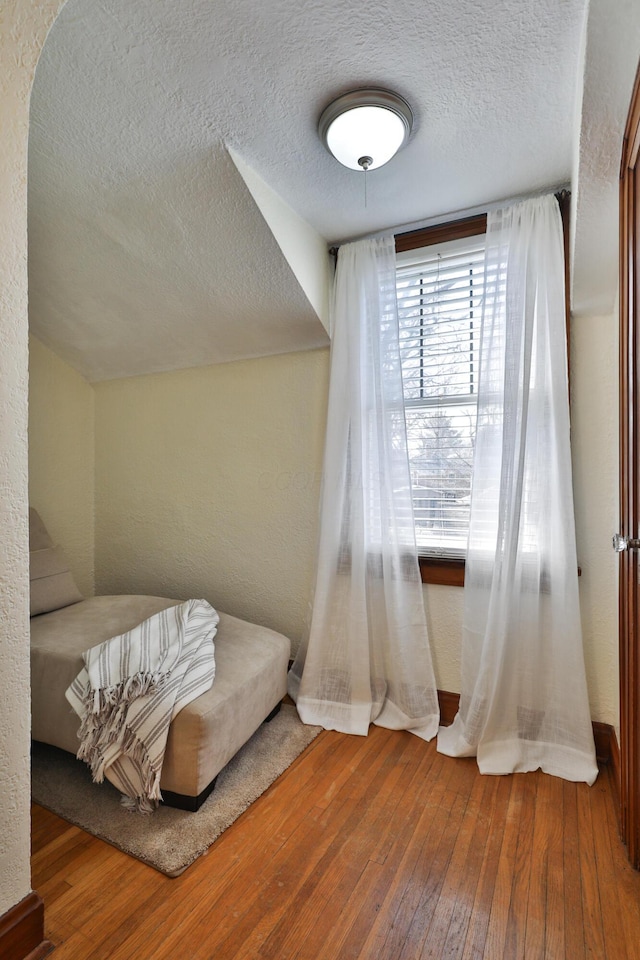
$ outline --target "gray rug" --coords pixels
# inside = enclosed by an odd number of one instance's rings
[[[32,744],[32,800],[67,820],[171,877],[178,876],[212,844],[220,834],[238,818],[242,812],[268,788],[318,734],[322,728],[301,724],[294,706],[285,704],[270,724],[265,722],[219,775],[214,791],[195,814],[162,806],[149,816],[129,812],[120,804],[120,794],[110,783],[94,784],[87,766],[68,753],[39,743]]]

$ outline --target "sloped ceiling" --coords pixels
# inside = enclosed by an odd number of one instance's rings
[[[32,332],[92,381],[313,347],[327,343],[323,312],[283,252],[230,153],[308,227],[309,259],[324,260],[323,245],[399,225],[417,223],[570,182],[585,0],[398,0],[365,4],[291,0],[69,0],[49,35],[37,72],[32,99],[29,170],[29,271]],[[317,140],[316,121],[327,102],[350,89],[371,85],[392,88],[411,102],[417,121],[409,145],[389,164],[369,174],[365,207],[362,175],[340,167]],[[321,276],[326,262],[313,266]]]

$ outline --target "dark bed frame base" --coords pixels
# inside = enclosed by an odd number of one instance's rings
[[[217,780],[217,775],[201,792],[198,796],[190,796],[166,790],[162,790],[162,805],[191,812],[197,812],[202,805],[213,791]],[[279,702],[263,722],[269,722],[279,713],[281,706],[281,702]]]

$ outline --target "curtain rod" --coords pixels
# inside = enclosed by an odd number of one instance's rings
[[[560,203],[566,200],[571,194],[569,183],[552,188],[548,188],[529,194],[504,199],[447,214],[386,229],[346,239],[340,243],[333,243],[328,246],[328,252],[335,260],[341,245],[363,239],[374,239],[386,235],[391,232],[396,236],[428,227],[463,219],[488,212],[499,208],[553,192]]]

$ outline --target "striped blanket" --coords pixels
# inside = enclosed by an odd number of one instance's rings
[[[81,719],[79,757],[90,766],[94,781],[102,782],[105,776],[122,792],[124,805],[141,812],[152,812],[161,800],[160,779],[170,721],[184,706],[211,687],[215,674],[214,641],[220,616],[205,600],[190,600],[159,612],[128,632],[101,643],[83,653],[84,667],[66,692],[66,698]]]

